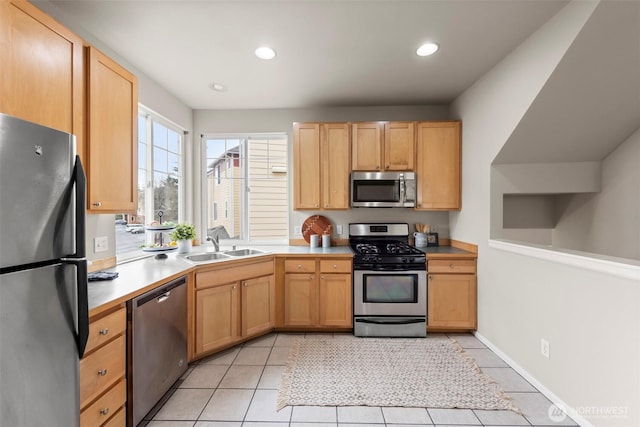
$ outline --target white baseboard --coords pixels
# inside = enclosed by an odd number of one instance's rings
[[[569,413],[572,419],[582,427],[595,427],[594,425],[578,413],[575,411],[570,410],[571,407],[540,382],[528,372],[498,348],[485,337],[476,331],[472,334],[484,344],[533,386],[552,402],[552,403],[561,408],[569,408]]]

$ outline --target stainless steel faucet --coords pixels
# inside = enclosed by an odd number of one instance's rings
[[[215,252],[218,252],[219,250],[219,236],[217,235],[216,234],[213,238],[209,236],[207,237],[207,241],[211,241],[212,242],[214,246]]]

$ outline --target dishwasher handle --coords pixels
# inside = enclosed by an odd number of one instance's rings
[[[157,300],[158,303],[161,303],[165,301],[170,298],[171,291],[167,291],[167,292],[158,297]]]
[[[168,299],[170,295],[170,291],[179,286],[186,284],[186,276],[181,276],[173,281],[159,287],[140,296],[132,301],[135,308],[141,307],[143,305],[151,301],[155,300],[160,303]]]

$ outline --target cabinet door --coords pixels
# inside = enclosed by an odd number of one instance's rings
[[[413,171],[414,167],[415,123],[411,122],[390,122],[385,124],[384,153],[385,170],[396,171]]]
[[[383,135],[383,123],[377,122],[352,123],[352,170],[357,171],[380,171],[382,167],[382,159],[383,151],[382,147]]]
[[[319,291],[319,324],[322,326],[345,327],[352,327],[352,285],[351,274],[324,274],[320,276]]]
[[[271,275],[243,281],[241,302],[242,312],[242,336],[245,337],[256,335],[273,329],[275,318],[275,280],[273,275]]]
[[[2,77],[0,81],[0,112],[76,135],[78,154],[83,155],[82,144],[84,139],[83,118],[84,99],[83,90],[83,42],[81,38],[26,1],[1,1],[0,7],[0,60]]]
[[[284,295],[285,307],[284,320],[285,326],[312,326],[317,324],[317,289],[315,276],[311,274],[285,274]]]
[[[87,101],[88,117],[87,165],[88,187],[87,191],[88,209],[94,213],[107,212],[135,212],[137,204],[137,81],[134,75],[94,48],[87,48],[88,59],[88,97]]]
[[[294,141],[293,146],[294,176],[294,209],[320,209],[320,125],[316,123],[294,123]]]
[[[469,274],[430,274],[428,282],[428,310],[427,315],[429,327],[434,327],[468,329],[475,329],[477,324],[476,319],[476,276]]]
[[[196,337],[195,350],[196,354],[207,352],[232,343],[240,338],[239,329],[239,308],[240,300],[236,282],[202,290],[196,291],[196,318],[195,323]]]
[[[336,124],[323,124],[321,129],[322,175],[322,209],[350,209],[349,200],[350,146],[349,125],[345,123],[338,123]]]
[[[416,209],[429,210],[459,210],[461,206],[461,153],[460,122],[455,120],[450,122],[423,122],[418,124],[416,155],[417,197]]]

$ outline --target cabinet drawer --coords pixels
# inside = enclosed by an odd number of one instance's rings
[[[126,411],[124,407],[123,407],[111,418],[107,421],[108,422],[101,427],[126,427]]]
[[[114,383],[125,376],[126,355],[125,338],[122,334],[115,340],[98,349],[96,352],[84,358],[80,362],[80,402],[82,408]]]
[[[123,379],[95,402],[82,411],[80,415],[80,427],[91,427],[100,426],[111,418],[124,404],[126,400],[126,381]],[[112,425],[118,425],[117,423]]]
[[[244,265],[212,270],[197,271],[196,276],[196,288],[200,289],[218,285],[226,284],[237,281],[240,277],[246,279],[270,275],[274,273],[274,265],[272,259],[268,261],[255,263]]]
[[[285,272],[294,272],[315,273],[315,268],[316,264],[315,260],[311,259],[287,259],[284,266]]]
[[[86,348],[85,353],[89,353],[89,352],[120,334],[124,332],[126,328],[126,309],[123,308],[118,311],[90,323],[89,330],[89,335]]]
[[[320,259],[320,271],[323,273],[352,273],[352,264],[351,260],[324,260]]]
[[[476,260],[452,259],[441,259],[437,260],[428,260],[428,273],[463,273],[472,274],[476,273]]]

